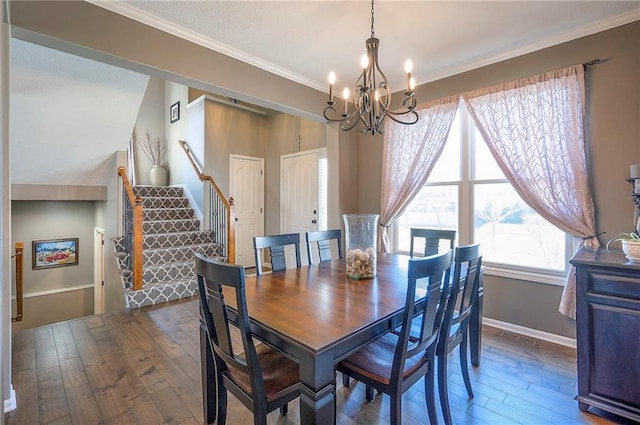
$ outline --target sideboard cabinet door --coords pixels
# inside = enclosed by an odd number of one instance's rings
[[[587,410],[590,405],[640,422],[640,264],[629,263],[620,251],[608,251],[602,248],[594,249],[582,248],[571,261],[577,270],[576,305],[578,388],[577,398],[580,410]]]

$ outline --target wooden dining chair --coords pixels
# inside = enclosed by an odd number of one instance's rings
[[[374,389],[390,396],[390,424],[400,425],[402,417],[402,395],[421,378],[425,376],[425,394],[429,419],[432,425],[437,424],[435,401],[435,353],[440,325],[438,318],[442,317],[441,311],[446,302],[443,298],[443,283],[449,281],[452,252],[409,260],[407,292],[405,305],[399,330],[391,331],[339,363],[336,370],[367,385],[366,397],[368,401],[373,401]],[[427,278],[427,292],[423,303],[416,303],[416,280]],[[421,324],[416,334],[411,333],[412,322]]]
[[[287,234],[262,236],[257,236],[253,238],[253,242],[257,274],[260,275],[263,273],[262,268],[262,249],[268,248],[270,252],[271,264],[272,271],[286,270],[285,246],[289,245],[293,245],[295,249],[295,254],[297,267],[301,267],[300,242],[300,237],[299,233],[291,233]]]
[[[226,424],[227,404],[227,391],[229,391],[254,414],[254,424],[266,425],[268,413],[280,407],[281,415],[286,415],[288,403],[300,395],[299,370],[298,364],[264,344],[255,346],[251,334],[245,295],[245,274],[243,266],[224,263],[196,254],[196,265],[201,311],[206,324],[209,343],[215,358],[217,397],[217,424],[222,425]],[[237,325],[242,343],[242,354],[236,354],[235,341],[231,338],[230,327],[225,299],[222,290],[224,286],[233,289],[237,305]]]
[[[438,366],[438,376],[439,396],[444,418],[446,425],[452,425],[452,421],[449,404],[447,385],[447,375],[448,355],[455,347],[459,345],[459,356],[463,379],[469,397],[473,399],[473,392],[471,386],[468,367],[468,333],[473,305],[478,299],[478,290],[480,282],[482,257],[479,244],[470,245],[457,247],[454,252],[453,265],[453,277],[451,281],[450,292],[442,321],[442,327],[436,351]]]
[[[425,229],[420,228],[410,228],[410,256],[415,257],[414,246],[414,239],[419,238],[424,238],[425,242],[423,256],[428,256],[438,254],[441,240],[449,240],[449,249],[453,249],[455,244],[456,234],[456,230]]]
[[[312,265],[312,252],[314,244],[317,248],[318,252],[318,257],[320,262],[332,260],[330,240],[337,240],[338,258],[343,259],[342,238],[342,233],[341,229],[332,229],[334,230],[314,231],[306,232],[305,236],[307,245],[308,262]]]

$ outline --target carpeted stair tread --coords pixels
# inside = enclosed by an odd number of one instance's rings
[[[194,215],[194,212],[192,208],[150,208],[143,210],[143,220],[146,221],[170,220],[183,219],[193,219]]]
[[[143,230],[144,234],[155,234],[178,233],[194,231],[198,231],[200,228],[200,221],[196,219],[184,219],[182,220],[166,220],[144,221],[143,224]]]
[[[135,308],[171,301],[177,299],[193,296],[197,291],[197,280],[193,277],[189,279],[184,279],[167,282],[159,282],[145,285],[143,289],[136,291],[128,287],[123,291],[128,301],[129,308]]]

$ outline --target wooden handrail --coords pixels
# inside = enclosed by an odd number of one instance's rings
[[[12,318],[12,322],[17,322],[22,321],[23,317],[23,258],[24,244],[21,242],[17,242],[15,245],[15,252],[14,256],[16,260],[16,315]]]
[[[227,257],[227,263],[235,263],[235,223],[236,219],[235,214],[235,209],[233,197],[227,199],[212,177],[204,174],[198,165],[190,149],[185,140],[179,140],[178,143],[184,151],[196,174],[200,181],[207,181],[214,190],[218,198],[224,204],[227,227],[226,225]]]
[[[117,170],[119,176],[122,178],[125,190],[133,211],[133,233],[132,256],[132,270],[133,274],[132,281],[133,289],[138,290],[142,289],[143,266],[143,211],[142,198],[134,194],[133,189],[128,178],[126,168],[121,166]]]

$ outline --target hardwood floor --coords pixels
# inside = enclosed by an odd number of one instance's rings
[[[174,424],[189,425],[202,423],[197,297],[157,306],[93,316],[15,333],[13,341],[13,383],[17,396],[17,409],[5,415],[6,424]],[[455,353],[450,358],[450,397],[453,420],[458,424],[625,424],[632,422],[602,412],[598,415],[580,412],[573,397],[576,382],[575,350],[509,334],[485,326],[481,366],[470,370],[475,399],[468,400]],[[372,403],[366,403],[363,384],[352,382],[351,387],[343,387],[337,378],[338,424],[343,425],[366,424],[389,424],[388,398],[378,395]],[[419,383],[406,393],[403,402],[403,424],[428,424],[424,397],[424,386]],[[230,395],[228,425],[244,425],[253,423],[252,414]],[[299,424],[298,405],[296,401],[290,404],[289,414],[284,418],[276,411],[269,415],[269,424]]]

